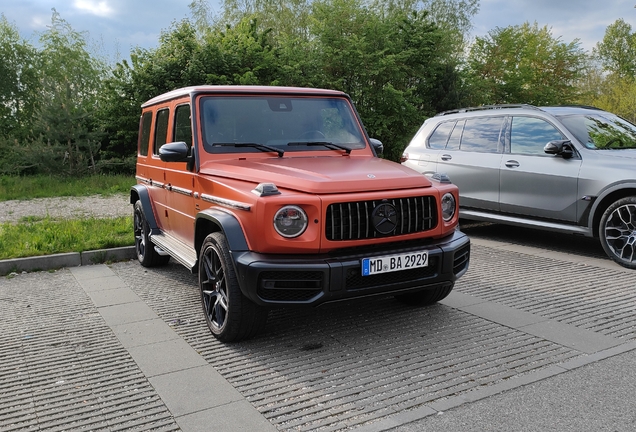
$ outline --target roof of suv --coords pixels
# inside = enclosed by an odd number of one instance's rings
[[[469,107],[446,111],[436,114],[436,117],[457,114],[475,113],[475,115],[483,114],[487,112],[493,113],[502,111],[503,110],[520,110],[529,111],[527,110],[542,111],[554,115],[581,114],[587,114],[592,111],[599,112],[605,112],[597,107],[580,105],[560,106],[551,106],[539,107],[527,104],[500,104],[498,105],[487,105],[476,107]]]
[[[188,95],[192,95],[202,93],[227,94],[252,94],[275,95],[287,94],[292,95],[309,95],[346,96],[346,94],[340,91],[335,90],[295,87],[271,86],[244,86],[222,85],[203,85],[199,86],[193,86],[176,89],[153,98],[143,104],[142,108],[162,102]]]

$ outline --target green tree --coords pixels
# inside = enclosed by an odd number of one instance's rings
[[[582,75],[586,61],[586,53],[581,48],[578,40],[566,43],[552,36],[551,31],[547,26],[539,28],[537,24],[526,23],[519,26],[511,26],[490,31],[486,37],[476,39],[470,50],[468,64],[472,95],[471,104],[514,103],[526,103],[540,105],[571,103],[577,98],[577,83]]]
[[[111,76],[105,80],[100,105],[99,119],[107,134],[102,146],[105,159],[109,161],[112,170],[134,170],[140,108],[141,104],[153,97],[174,89],[187,86],[207,84],[214,85],[277,85],[279,76],[275,50],[270,44],[267,31],[260,31],[255,19],[245,17],[233,26],[228,25],[222,30],[201,23],[193,24],[189,19],[174,23],[169,30],[162,32],[158,48],[149,50],[138,48],[132,51],[130,61],[119,62],[114,68]]]
[[[6,138],[10,137],[21,142],[29,135],[34,112],[36,105],[39,86],[38,80],[39,76],[36,65],[37,55],[36,49],[26,41],[20,38],[18,29],[7,21],[3,13],[0,17],[0,61],[0,135]]]
[[[631,121],[636,122],[636,33],[632,33],[632,27],[623,20],[619,19],[607,27],[603,40],[597,44],[594,50],[594,63],[590,62],[587,73],[580,85],[583,91],[581,101],[585,104],[592,105],[617,114]]]
[[[34,129],[39,138],[33,142],[32,154],[42,157],[42,153],[50,153],[52,157],[40,160],[39,169],[76,175],[85,173],[96,168],[102,132],[99,128],[94,116],[96,106],[103,79],[107,69],[106,65],[88,52],[85,35],[76,31],[53,9],[51,26],[41,34],[40,41],[43,47],[40,53],[38,65],[41,85],[40,98]]]
[[[315,73],[323,75],[315,80],[323,86],[342,90],[351,95],[370,134],[385,143],[385,157],[395,160],[399,158],[405,145],[424,119],[438,111],[457,104],[458,75],[445,40],[446,33],[431,20],[426,11],[406,11],[400,8],[376,10],[359,0],[318,0],[313,3],[313,21],[311,29],[318,68]]]
[[[622,19],[619,19],[612,24],[608,26],[602,41],[598,42],[594,50],[595,55],[599,58],[604,70],[619,77],[633,79],[636,73],[636,33],[632,33],[632,27]]]

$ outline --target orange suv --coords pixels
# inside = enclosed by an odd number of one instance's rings
[[[136,251],[139,262],[146,267],[166,264],[171,257],[198,275],[203,311],[211,332],[221,341],[236,341],[253,336],[264,326],[269,307],[310,306],[351,298],[391,293],[399,300],[413,304],[433,304],[450,294],[455,282],[469,267],[470,241],[458,228],[458,190],[443,174],[426,177],[409,168],[377,157],[383,144],[369,138],[349,97],[340,91],[302,88],[244,86],[197,86],[170,91],[143,104],[140,122],[136,176],[138,182],[131,190]]]

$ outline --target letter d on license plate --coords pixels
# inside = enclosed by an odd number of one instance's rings
[[[420,251],[401,254],[389,255],[380,257],[366,258],[362,259],[362,276],[366,276],[404,270],[428,266],[428,251]]]

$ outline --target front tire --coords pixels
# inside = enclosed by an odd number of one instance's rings
[[[599,236],[601,244],[604,250],[609,257],[621,266],[632,269],[636,269],[636,197],[632,196],[621,199],[615,202],[607,208],[602,217],[599,228]]]
[[[267,317],[267,310],[257,305],[244,296],[240,290],[232,263],[228,245],[225,236],[218,231],[207,236],[201,248],[198,267],[199,281],[203,311],[209,329],[216,338],[224,342],[231,342],[243,340],[254,336],[264,327]]]
[[[451,283],[437,288],[423,290],[417,292],[394,295],[395,299],[405,304],[415,306],[424,306],[436,303],[447,297],[451,292],[455,284]]]
[[[144,213],[141,201],[136,201],[134,205],[134,225],[135,249],[138,260],[143,267],[152,267],[165,265],[170,261],[170,256],[159,255],[155,249],[153,244],[150,239],[150,228]]]

